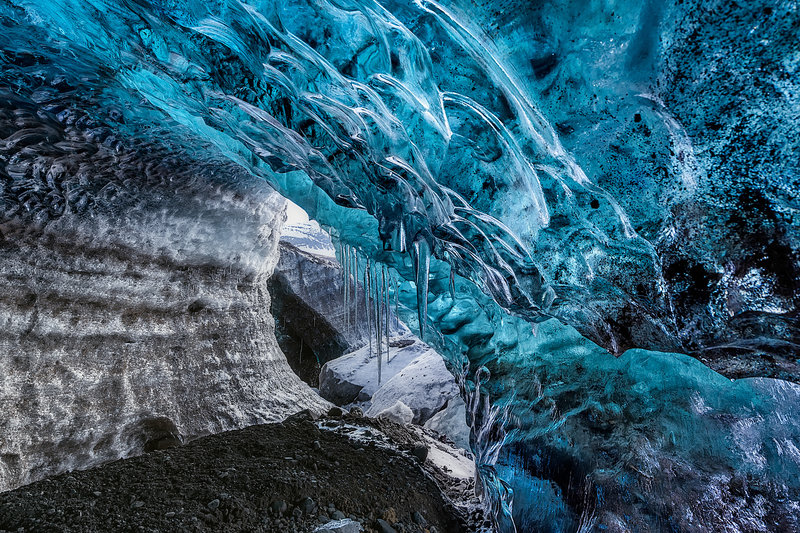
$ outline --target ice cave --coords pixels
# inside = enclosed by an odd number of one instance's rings
[[[793,0],[0,0],[0,532],[69,532],[565,533],[800,532],[800,3]]]

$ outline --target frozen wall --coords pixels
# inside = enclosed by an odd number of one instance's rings
[[[293,374],[275,340],[267,282],[278,259],[278,240],[284,216],[284,200],[261,181],[248,178],[232,166],[189,166],[177,159],[168,161],[145,150],[121,145],[111,150],[80,127],[42,118],[34,104],[24,109],[0,104],[0,130],[14,128],[18,142],[0,147],[0,160],[14,162],[6,166],[18,179],[17,197],[6,195],[0,209],[0,491],[65,470],[85,467],[201,435],[278,419],[305,407],[322,410],[324,402]],[[96,185],[96,190],[73,202],[64,199],[82,183]],[[51,185],[21,192],[26,182],[32,185],[44,174]],[[171,184],[180,179],[179,191]]]

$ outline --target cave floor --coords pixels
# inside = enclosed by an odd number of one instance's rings
[[[470,483],[457,487],[440,476],[431,475],[430,461],[423,465],[408,450],[411,446],[401,427],[388,428],[381,422],[366,419],[328,418],[314,422],[304,413],[275,424],[259,425],[197,439],[185,445],[114,462],[96,468],[61,474],[0,495],[0,531],[49,532],[312,532],[328,518],[351,518],[363,524],[365,532],[380,531],[379,517],[400,532],[448,532],[473,531],[477,513],[469,514],[444,494],[471,491]],[[327,427],[344,427],[355,423],[393,441],[389,447],[375,441],[353,439]]]

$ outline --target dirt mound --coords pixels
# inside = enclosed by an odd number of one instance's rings
[[[360,523],[365,531],[385,531],[387,526],[399,532],[456,532],[469,530],[464,512],[456,507],[413,455],[377,443],[355,440],[326,428],[337,423],[335,418],[317,422],[301,415],[277,424],[261,425],[202,438],[182,446],[110,463],[101,467],[59,475],[0,495],[0,531],[60,532],[311,532],[329,520],[350,520]],[[358,424],[377,428],[377,424],[366,419],[339,421]]]

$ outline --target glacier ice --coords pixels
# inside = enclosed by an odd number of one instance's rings
[[[373,296],[352,322],[368,321],[379,366],[389,303],[394,299],[398,315],[444,353],[463,390],[482,485],[502,529],[603,529],[708,530],[724,522],[732,531],[799,527],[800,436],[797,385],[768,379],[727,380],[699,361],[739,378],[758,374],[798,379],[798,162],[798,19],[794,2],[655,1],[528,1],[264,0],[9,0],[0,5],[0,189],[4,218],[26,217],[44,224],[67,213],[90,217],[108,194],[136,195],[145,182],[120,181],[114,169],[139,163],[113,157],[124,145],[164,157],[162,175],[180,189],[181,176],[170,177],[169,160],[189,160],[216,176],[233,164],[263,178],[333,232],[344,268],[346,299],[359,302],[359,286]]]

